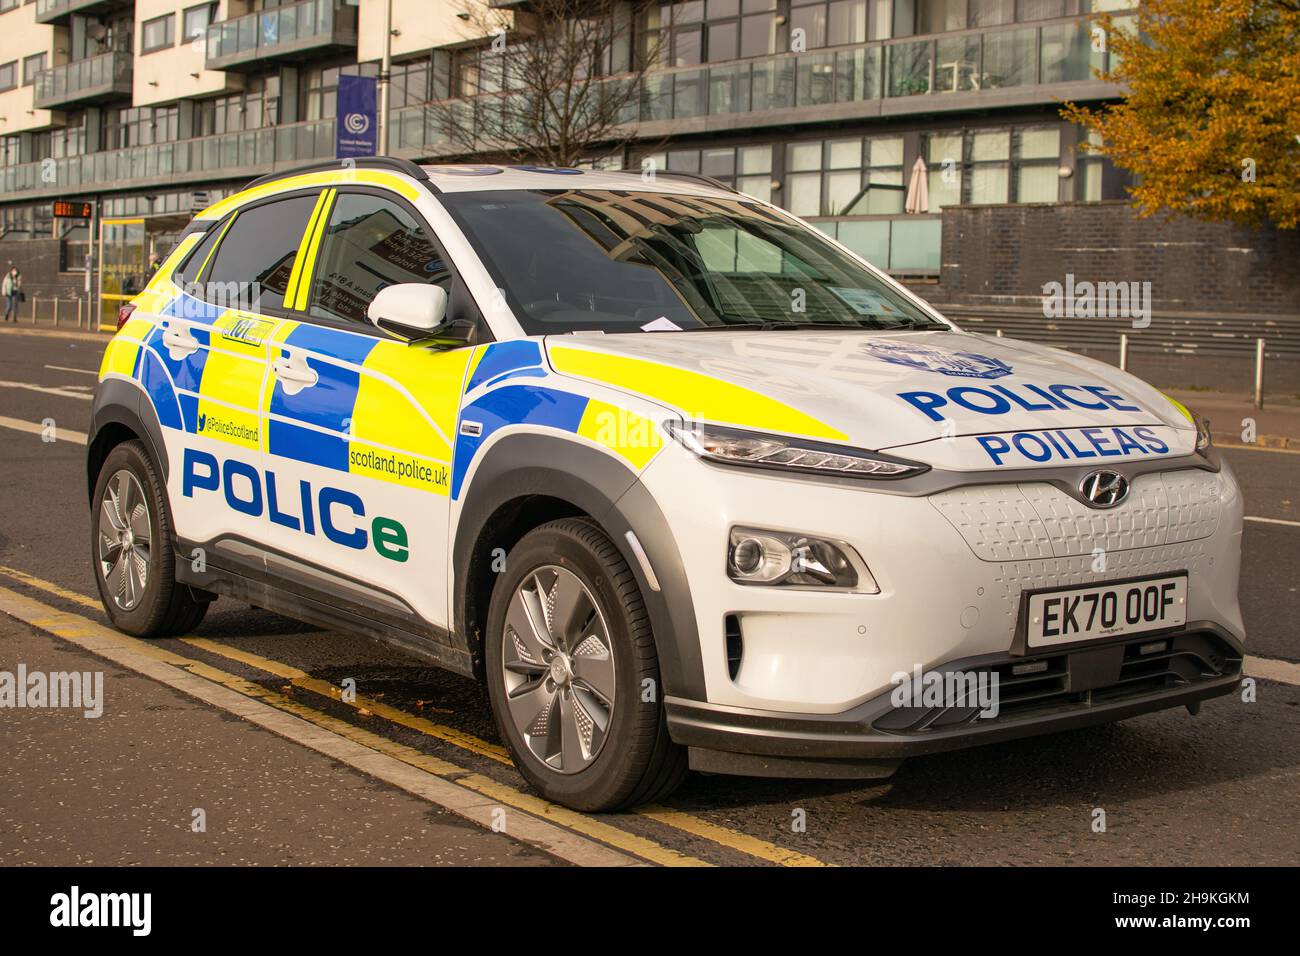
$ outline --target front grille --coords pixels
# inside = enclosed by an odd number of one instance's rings
[[[998,713],[992,717],[983,717],[978,706],[962,706],[960,699],[936,706],[896,706],[871,722],[876,731],[900,734],[923,734],[963,724],[994,724],[1023,717],[1085,709],[1098,704],[1145,696],[1162,690],[1188,686],[1241,672],[1242,658],[1222,637],[1205,631],[1171,636],[1134,638],[1127,642],[1007,660],[960,672],[991,683],[993,673],[998,677]]]

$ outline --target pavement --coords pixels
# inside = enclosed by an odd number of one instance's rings
[[[1290,395],[1265,393],[1264,408],[1255,408],[1253,396],[1229,394],[1208,390],[1178,390],[1166,389],[1166,393],[1209,421],[1213,439],[1220,444],[1254,444],[1262,447],[1300,449],[1300,402]]]
[[[99,719],[64,710],[0,710],[0,863],[426,863],[512,865],[571,862],[789,866],[881,864],[1284,865],[1300,861],[1295,812],[1300,789],[1300,453],[1256,445],[1223,448],[1244,489],[1247,506],[1241,587],[1255,697],[1228,696],[1208,702],[1195,719],[1180,708],[1097,728],[908,760],[889,782],[802,782],[693,775],[664,806],[596,816],[567,811],[535,798],[504,754],[480,686],[370,640],[317,629],[222,598],[195,632],[181,641],[141,642],[107,631],[85,555],[89,533],[82,446],[103,339],[21,334],[0,327],[0,480],[8,505],[0,520],[0,670],[98,670],[104,672],[105,710]],[[338,690],[349,677],[357,682],[358,700],[344,702]],[[191,830],[194,809],[206,811],[206,833]],[[1202,392],[1191,405],[1210,417],[1237,410],[1209,411]],[[40,437],[45,420],[54,419],[56,442]]]

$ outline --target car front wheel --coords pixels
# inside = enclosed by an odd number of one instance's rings
[[[595,522],[574,517],[552,522],[530,531],[508,555],[505,570],[493,589],[484,651],[489,692],[498,728],[524,778],[548,799],[579,810],[609,810],[661,799],[677,786],[685,772],[685,751],[669,740],[663,711],[657,654],[651,627],[635,578],[620,553]]]

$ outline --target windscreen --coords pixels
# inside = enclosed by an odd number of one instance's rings
[[[514,190],[450,193],[440,197],[475,248],[528,335],[596,330],[611,333],[742,327],[774,329],[828,326],[871,329],[944,329],[949,327],[911,302],[816,232],[742,197],[719,198],[603,190],[535,191]]]

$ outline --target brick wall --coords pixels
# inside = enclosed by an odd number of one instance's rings
[[[24,290],[30,300],[34,295],[43,300],[51,300],[55,295],[66,298],[81,294],[84,287],[84,273],[60,273],[60,254],[61,240],[52,239],[0,240],[0,268],[6,273],[12,264],[17,265],[22,273]]]
[[[932,295],[935,302],[970,305],[1033,304],[1040,301],[1043,286],[1072,273],[1077,281],[1149,281],[1155,311],[1300,315],[1300,231],[1285,232],[1270,228],[1253,229],[1167,216],[1140,219],[1126,202],[947,207],[943,212],[940,286]]]

